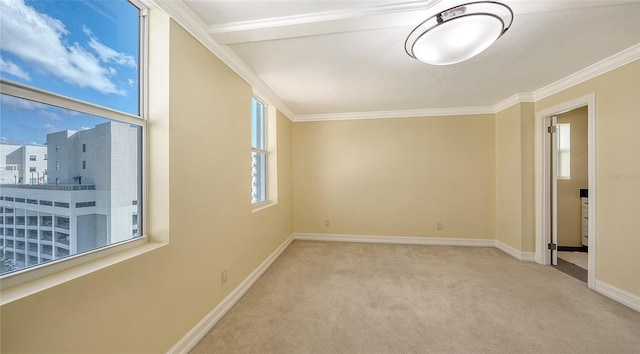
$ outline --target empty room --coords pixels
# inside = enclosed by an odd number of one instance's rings
[[[639,353],[640,345],[640,1],[595,1],[313,0],[94,0],[72,1],[0,0],[0,353],[351,353],[584,352]]]

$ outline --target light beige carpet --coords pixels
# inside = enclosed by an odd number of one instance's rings
[[[640,353],[640,313],[628,308],[590,290],[581,282],[551,267],[519,261],[494,248],[485,248],[294,241],[275,263],[201,341],[191,353],[508,353]]]

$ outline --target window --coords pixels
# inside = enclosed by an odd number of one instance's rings
[[[570,151],[571,146],[570,123],[558,123],[557,126],[557,156],[558,160],[557,175],[558,179],[570,179],[570,165],[571,156]]]
[[[252,204],[258,204],[267,201],[267,162],[268,155],[267,148],[266,105],[262,102],[254,97],[252,97],[252,186]]]
[[[37,161],[39,156],[55,155],[45,172],[45,166],[20,166],[33,174],[24,178],[29,185],[11,187],[16,194],[27,198],[24,215],[30,215],[26,221],[32,227],[40,221],[39,230],[29,230],[28,235],[46,257],[39,258],[42,263],[108,246],[117,242],[132,240],[128,216],[135,212],[143,218],[142,205],[131,205],[131,200],[141,200],[143,188],[142,145],[146,127],[143,85],[146,13],[136,0],[85,0],[50,3],[45,1],[23,1],[3,2],[0,21],[3,30],[13,41],[0,44],[0,56],[3,68],[0,74],[0,115],[2,119],[0,135],[15,144],[27,147],[30,161]],[[34,259],[25,260],[16,258],[12,269],[3,271],[0,276],[39,264]],[[85,154],[88,144],[102,153],[99,160]],[[2,207],[13,206],[9,199],[0,201]],[[103,182],[102,175],[111,173],[111,182]],[[88,162],[93,168],[79,175],[79,167],[85,171]],[[16,215],[16,220],[23,226],[25,217]],[[70,208],[68,201],[73,201],[81,210]],[[96,202],[109,208],[97,208]],[[76,204],[76,200],[93,200]],[[40,232],[39,240],[33,232]],[[57,247],[52,246],[54,236]]]

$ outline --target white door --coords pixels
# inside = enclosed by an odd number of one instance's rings
[[[557,186],[558,176],[558,144],[557,121],[557,116],[553,116],[549,118],[549,126],[548,131],[550,138],[551,149],[550,150],[550,174],[551,172],[550,180],[551,184],[550,188],[551,196],[550,210],[551,242],[549,246],[551,264],[557,266],[558,225],[558,214],[557,210],[558,200]]]

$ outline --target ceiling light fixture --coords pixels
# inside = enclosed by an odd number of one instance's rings
[[[481,1],[459,5],[433,15],[419,25],[410,33],[405,42],[405,49],[408,55],[425,63],[436,65],[448,65],[458,63],[471,58],[485,50],[506,32],[510,27],[513,21],[513,11],[508,6],[498,2],[488,1]]]

